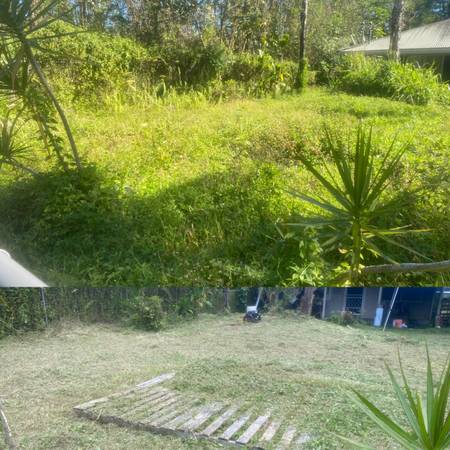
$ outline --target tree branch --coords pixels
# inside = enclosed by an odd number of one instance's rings
[[[377,265],[364,267],[361,271],[362,274],[387,273],[387,272],[392,273],[420,272],[439,272],[450,271],[450,259],[445,261],[436,262],[430,263],[411,263],[395,264]]]
[[[10,450],[15,450],[18,448],[17,447],[14,441],[11,430],[9,426],[5,412],[4,412],[2,404],[0,400],[0,422],[4,431],[5,441],[9,449]]]

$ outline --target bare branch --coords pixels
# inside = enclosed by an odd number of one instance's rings
[[[364,267],[361,271],[362,274],[387,273],[395,273],[418,272],[441,272],[450,271],[450,260],[443,261],[430,263],[411,263],[395,264],[377,265]]]

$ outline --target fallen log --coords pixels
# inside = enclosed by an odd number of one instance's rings
[[[450,259],[445,261],[436,262],[430,263],[412,263],[394,264],[376,265],[364,267],[361,271],[361,274],[390,273],[422,272],[444,272],[450,270]]]

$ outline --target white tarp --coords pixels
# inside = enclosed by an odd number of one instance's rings
[[[22,266],[11,257],[8,252],[0,249],[0,287],[46,287],[46,284]]]

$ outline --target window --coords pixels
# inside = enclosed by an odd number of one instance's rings
[[[345,309],[351,312],[356,315],[360,315],[361,313],[363,294],[363,288],[347,288],[346,293],[346,304]]]

